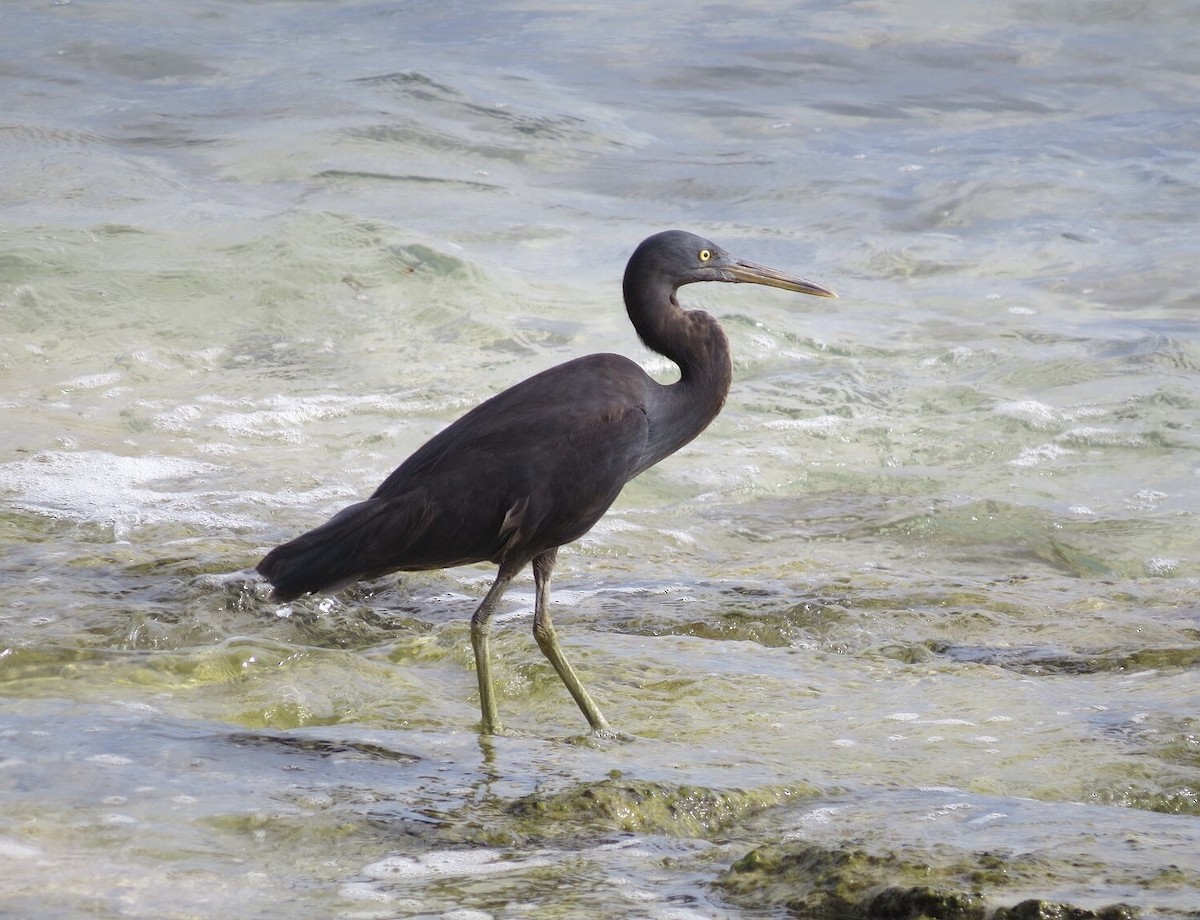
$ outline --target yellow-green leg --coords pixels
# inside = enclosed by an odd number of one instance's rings
[[[535,604],[533,630],[534,636],[541,651],[553,666],[592,728],[597,731],[607,729],[609,725],[590,696],[563,653],[549,615],[550,578],[556,558],[557,549],[552,549],[533,559],[533,571],[535,583]]]
[[[502,727],[499,719],[490,658],[490,641],[491,619],[495,609],[516,573],[502,566],[493,584],[471,619],[471,639],[475,658],[482,716],[481,730],[485,734],[495,734],[500,732]]]

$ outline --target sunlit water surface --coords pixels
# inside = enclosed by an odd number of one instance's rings
[[[935,863],[992,854],[1026,867],[986,893],[988,909],[1039,896],[1090,909],[1123,902],[1150,917],[1190,917],[1200,901],[1200,602],[1200,347],[1195,219],[1200,207],[1200,23],[1190,2],[659,3],[638,13],[622,5],[158,2],[10,3],[3,19],[0,216],[0,694],[0,854],[9,868],[0,913],[51,917],[718,917],[786,907],[736,899],[719,879],[754,847],[798,840]],[[559,556],[555,615],[565,646],[621,739],[587,738],[582,719],[530,637],[531,581],[509,593],[495,641],[506,735],[481,740],[466,620],[492,577],[487,566],[405,576],[277,609],[249,572],[263,551],[370,491],[397,462],[466,408],[534,371],[588,351],[622,351],[667,380],[672,367],[639,345],[618,302],[623,261],[641,237],[675,225],[706,234],[742,256],[812,277],[842,294],[830,303],[761,288],[698,285],[681,298],[720,317],[735,349],[735,383],[724,413],[698,441],[633,483],[594,532]]]

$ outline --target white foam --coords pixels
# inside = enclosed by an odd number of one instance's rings
[[[843,811],[843,807],[831,806],[816,807],[799,818],[799,829],[784,833],[784,840],[800,839],[806,836],[807,829],[813,827],[823,827],[832,825],[834,821]]]
[[[1090,446],[1118,446],[1135,447],[1142,446],[1143,442],[1142,438],[1138,435],[1119,432],[1112,428],[1088,426],[1081,426],[1069,430],[1058,436],[1059,442]]]
[[[1045,444],[1034,447],[1023,448],[1019,456],[1009,461],[1010,465],[1021,467],[1032,467],[1056,460],[1073,453],[1073,451],[1055,444]]]
[[[192,430],[192,423],[201,417],[202,411],[197,405],[182,405],[154,417],[153,424],[157,430],[172,432],[188,432]]]
[[[423,879],[439,877],[476,877],[487,874],[497,874],[526,870],[530,868],[550,864],[550,857],[543,855],[531,855],[516,859],[508,858],[504,850],[482,848],[481,849],[436,851],[418,856],[395,855],[368,865],[362,870],[364,875],[376,879]]]
[[[414,411],[414,404],[396,398],[374,394],[360,396],[324,395],[301,398],[278,396],[256,402],[220,400],[210,397],[206,401],[227,409],[207,421],[207,425],[236,435],[274,438],[293,443],[303,441],[306,426],[311,422],[345,417],[356,412],[373,411],[388,413]]]
[[[816,417],[800,419],[773,420],[765,423],[766,428],[778,430],[800,430],[821,437],[830,437],[835,435],[844,427],[845,419],[838,416],[824,415]]]
[[[1020,419],[1031,423],[1038,427],[1045,427],[1061,418],[1059,412],[1051,406],[1035,400],[1028,400],[1010,401],[997,404],[994,409],[997,414]]]
[[[1127,506],[1135,510],[1153,510],[1164,500],[1169,497],[1167,493],[1152,489],[1140,489],[1124,501]]]
[[[1179,568],[1179,560],[1160,557],[1154,557],[1144,561],[1143,566],[1146,573],[1151,576],[1160,577],[1171,575]]]
[[[59,384],[60,388],[64,391],[81,390],[90,390],[113,385],[120,381],[122,375],[118,372],[109,372],[77,377]]]
[[[54,517],[83,522],[108,524],[120,531],[132,525],[168,522],[196,523],[206,526],[245,526],[255,523],[249,519],[212,511],[213,494],[195,491],[195,479],[218,471],[217,467],[195,460],[157,456],[126,456],[94,451],[43,451],[27,458],[0,465],[0,492],[14,493],[7,499],[12,505]]]
[[[968,363],[976,354],[974,350],[967,346],[957,346],[940,355],[926,358],[920,362],[920,367],[935,367],[948,364],[958,366]]]

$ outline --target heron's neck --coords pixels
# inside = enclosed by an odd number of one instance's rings
[[[669,453],[691,440],[709,425],[722,408],[732,380],[732,365],[728,340],[715,318],[705,312],[682,310],[670,285],[661,285],[658,289],[626,290],[626,303],[631,321],[643,342],[650,348],[668,358],[680,367],[681,379],[665,389],[664,397],[671,407],[657,422],[665,428],[658,431],[655,439],[665,453]]]

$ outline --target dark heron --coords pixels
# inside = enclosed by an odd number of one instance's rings
[[[680,380],[660,385],[629,358],[613,354],[591,354],[548,369],[492,397],[437,434],[390,474],[369,499],[345,508],[326,523],[272,550],[256,568],[273,586],[272,599],[283,603],[312,592],[336,592],[360,579],[488,561],[500,567],[496,578],[472,617],[471,630],[485,734],[500,731],[489,653],[490,621],[513,578],[531,562],[535,586],[534,637],[592,727],[599,731],[609,726],[561,650],[549,613],[549,584],[558,548],[585,535],[609,508],[627,482],[694,439],[718,415],[730,387],[732,372],[729,343],[717,320],[706,312],[682,310],[675,295],[679,286],[700,281],[751,282],[822,297],[837,296],[814,282],[735,258],[714,243],[684,231],[667,231],[648,238],[632,253],[622,288],[629,318],[645,346],[678,364]]]

